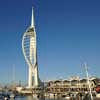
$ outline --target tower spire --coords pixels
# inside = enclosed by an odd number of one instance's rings
[[[34,27],[34,15],[33,6],[32,8],[32,12],[31,23],[31,27]]]

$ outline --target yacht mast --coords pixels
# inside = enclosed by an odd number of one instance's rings
[[[87,81],[87,83],[89,87],[89,91],[91,99],[92,100],[93,100],[92,92],[91,87],[89,76],[87,63],[84,64],[84,65],[86,73]]]

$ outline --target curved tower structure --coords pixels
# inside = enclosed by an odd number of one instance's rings
[[[28,84],[29,89],[30,88],[34,87],[38,87],[39,85],[39,79],[38,70],[37,55],[37,48],[36,39],[36,35],[34,21],[34,17],[33,8],[32,11],[32,15],[31,24],[24,34],[22,40],[22,48],[24,56],[29,68]]]

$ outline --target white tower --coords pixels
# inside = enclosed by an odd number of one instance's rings
[[[29,89],[30,88],[37,87],[39,86],[39,80],[38,71],[37,56],[37,48],[36,39],[36,35],[34,21],[34,17],[33,8],[32,10],[32,14],[31,25],[26,31],[23,36],[22,41],[22,48],[24,56],[29,68],[28,84]]]

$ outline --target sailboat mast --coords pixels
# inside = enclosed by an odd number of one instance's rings
[[[12,72],[13,70],[12,74],[13,82],[15,81],[15,65],[13,65],[13,67]]]
[[[87,64],[86,63],[84,64],[85,66],[86,75],[87,79],[87,83],[89,87],[89,91],[91,98],[91,100],[93,100],[92,92],[91,87],[89,76]]]

